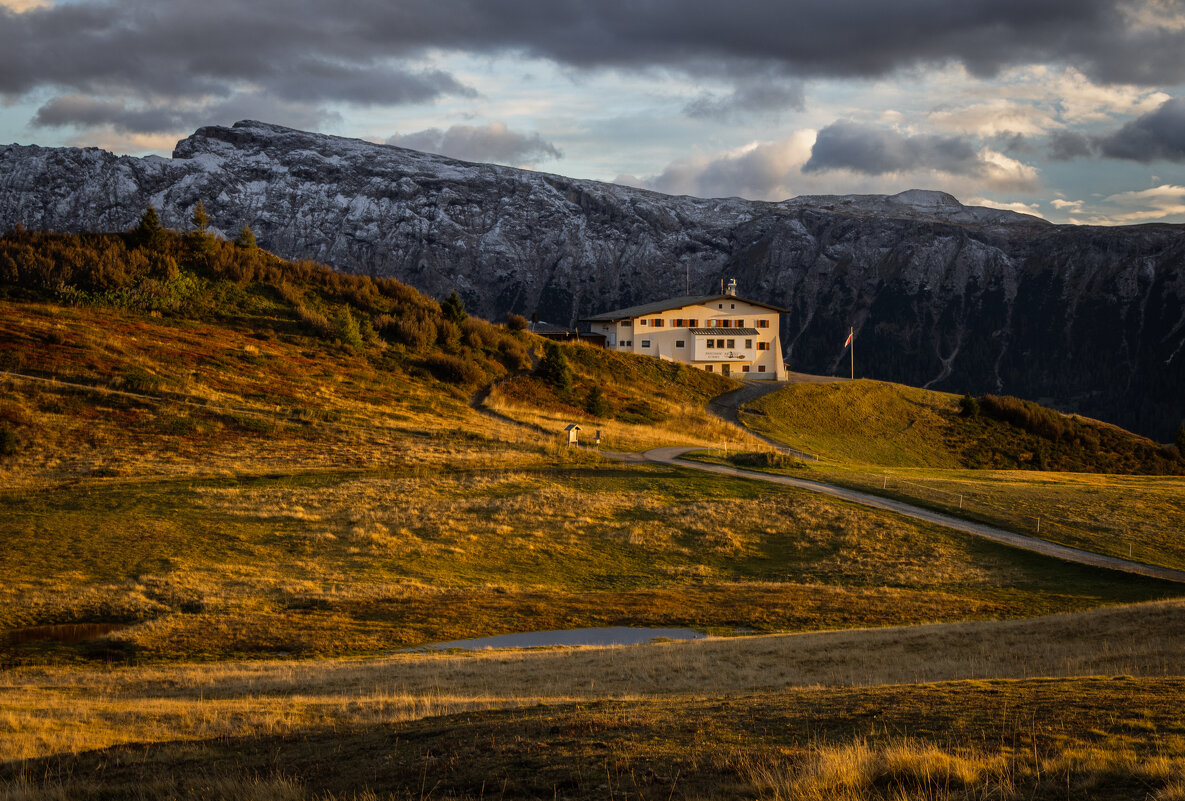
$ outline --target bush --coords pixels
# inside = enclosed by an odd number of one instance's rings
[[[333,322],[335,336],[341,343],[351,348],[358,349],[364,345],[360,327],[357,321],[351,313],[348,306],[342,306],[335,309]]]
[[[485,379],[485,373],[472,359],[446,354],[432,354],[425,361],[425,365],[432,374],[438,379],[445,382],[465,386],[477,384]]]
[[[448,319],[441,319],[436,324],[437,333],[436,338],[437,343],[444,349],[451,352],[459,350],[460,346],[461,332],[459,327]]]
[[[416,310],[396,316],[388,314],[380,315],[376,320],[376,325],[380,333],[390,341],[399,342],[414,350],[423,350],[433,342],[437,334],[436,323],[423,310]]]
[[[510,313],[507,318],[506,327],[512,331],[523,331],[527,329],[529,324],[527,318],[521,315],[513,313]]]
[[[0,423],[0,456],[7,456],[15,454],[19,449],[19,442],[14,431],[8,423]]]
[[[980,412],[980,405],[978,400],[969,394],[960,397],[959,406],[961,416],[974,418],[979,416]]]
[[[798,465],[798,461],[786,453],[762,452],[747,452],[730,455],[727,460],[731,463],[739,467],[770,468],[784,468]]]

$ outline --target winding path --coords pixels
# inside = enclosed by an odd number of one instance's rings
[[[1185,584],[1185,571],[1150,565],[1082,550],[1019,534],[989,525],[974,522],[864,492],[798,478],[746,470],[720,465],[688,461],[679,458],[685,453],[702,448],[678,446],[657,448],[641,454],[647,461],[779,484],[822,494],[957,530],[995,542],[1075,563],[1125,572]]]

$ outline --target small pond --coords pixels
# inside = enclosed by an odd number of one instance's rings
[[[648,628],[623,626],[564,630],[529,632],[429,644],[406,650],[415,651],[431,651],[455,649],[472,650],[514,648],[604,646],[632,645],[650,643],[658,640],[688,640],[701,639],[708,636],[702,632],[687,628]]]

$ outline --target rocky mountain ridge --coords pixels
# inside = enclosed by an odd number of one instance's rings
[[[855,325],[857,374],[953,391],[1010,393],[1107,419],[1167,441],[1185,412],[1185,226],[1158,225],[1110,228],[1063,226],[1009,211],[964,206],[948,194],[913,190],[893,196],[814,196],[774,203],[668,196],[635,188],[482,164],[248,121],[229,127],[205,127],[178,144],[171,159],[117,156],[97,149],[0,146],[0,225],[57,230],[118,230],[130,226],[151,203],[168,225],[181,228],[200,199],[221,231],[231,236],[248,223],[262,246],[286,257],[322,260],[346,271],[394,276],[439,297],[456,288],[472,311],[496,320],[513,311],[568,325],[588,314],[691,292],[712,292],[722,279],[736,277],[743,295],[788,308],[781,331],[785,356],[795,370],[830,374],[847,365],[842,345],[848,326]]]

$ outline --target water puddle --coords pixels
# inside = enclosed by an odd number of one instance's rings
[[[434,651],[454,649],[471,650],[518,648],[605,646],[632,645],[651,643],[660,640],[690,640],[706,638],[707,634],[690,628],[646,628],[625,626],[530,632],[429,644],[406,650],[413,651]]]
[[[110,623],[78,623],[74,624],[59,624],[28,627],[9,631],[4,636],[5,642],[10,645],[18,645],[36,642],[76,643],[90,640],[127,627],[130,624]]]

